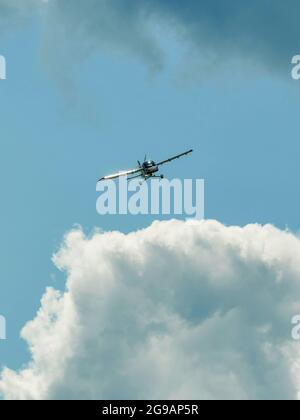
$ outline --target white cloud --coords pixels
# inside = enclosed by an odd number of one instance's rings
[[[66,237],[64,244],[54,259],[56,266],[67,273],[66,290],[62,293],[50,288],[45,292],[37,317],[23,328],[22,335],[31,350],[31,362],[18,372],[6,368],[1,372],[0,389],[6,399],[193,398],[293,398],[300,397],[299,362],[299,344],[291,339],[291,317],[300,311],[300,240],[292,234],[269,226],[251,225],[244,227],[226,227],[215,221],[174,221],[156,222],[147,229],[125,235],[119,232],[96,233],[88,239],[80,230],[71,231]]]

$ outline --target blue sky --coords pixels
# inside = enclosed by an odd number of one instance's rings
[[[147,153],[150,158],[161,159],[191,147],[195,149],[194,154],[165,168],[167,177],[204,178],[206,183],[206,218],[216,219],[228,225],[244,225],[250,223],[272,223],[279,227],[299,231],[299,156],[298,125],[300,108],[299,85],[290,78],[291,65],[288,61],[282,64],[285,70],[283,76],[254,67],[244,68],[243,63],[222,65],[222,58],[213,73],[208,76],[198,70],[194,62],[185,59],[184,46],[160,32],[161,41],[167,49],[167,58],[163,69],[154,72],[141,60],[128,54],[111,54],[106,50],[95,52],[85,59],[75,57],[71,74],[61,63],[61,70],[70,84],[61,81],[41,54],[43,33],[37,16],[24,28],[13,31],[1,40],[0,51],[7,59],[7,81],[0,81],[1,149],[1,204],[2,226],[0,281],[0,313],[7,317],[8,341],[0,341],[0,363],[16,369],[28,359],[27,348],[19,336],[21,327],[36,314],[42,294],[48,285],[64,288],[64,276],[56,270],[51,261],[51,256],[58,248],[64,234],[76,224],[80,224],[87,233],[98,227],[108,230],[117,229],[126,232],[148,225],[152,219],[148,217],[116,216],[101,217],[96,212],[96,179],[105,173],[133,166]]]

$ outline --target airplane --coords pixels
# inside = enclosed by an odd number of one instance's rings
[[[98,182],[105,180],[109,180],[118,178],[124,176],[130,176],[129,180],[140,177],[144,180],[151,178],[164,178],[164,175],[155,175],[159,171],[159,167],[164,164],[172,161],[181,157],[189,154],[193,152],[193,148],[189,150],[167,159],[156,163],[152,160],[148,160],[146,155],[142,164],[138,160],[138,168],[132,169],[131,170],[123,171],[113,174],[101,177]]]

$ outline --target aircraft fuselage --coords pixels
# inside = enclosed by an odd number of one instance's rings
[[[155,173],[158,172],[159,169],[157,165],[156,165],[154,161],[147,161],[143,163],[142,166],[144,174],[150,176]]]

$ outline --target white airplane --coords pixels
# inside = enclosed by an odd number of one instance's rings
[[[164,175],[154,175],[159,171],[159,167],[164,164],[170,162],[183,156],[192,153],[194,149],[190,149],[190,150],[172,157],[168,159],[156,163],[152,160],[147,160],[146,155],[142,164],[138,160],[138,168],[133,169],[125,171],[123,171],[113,174],[104,176],[98,180],[100,181],[114,179],[124,176],[130,176],[129,180],[140,177],[146,180],[153,177],[164,178]]]

